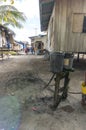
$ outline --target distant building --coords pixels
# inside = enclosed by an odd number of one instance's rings
[[[40,35],[36,36],[29,37],[31,40],[31,47],[32,45],[35,49],[35,51],[40,50],[46,49],[47,47],[47,35]]]
[[[22,48],[21,44],[19,44],[16,40],[13,45],[13,50],[16,51],[20,51]]]
[[[30,44],[26,41],[17,41],[15,40],[13,49],[18,50],[25,50],[25,47],[26,49],[29,45]]]
[[[48,45],[48,50],[51,51],[57,51],[74,52],[85,52],[86,54],[86,0],[39,0],[40,11],[40,15],[41,31],[47,31]]]

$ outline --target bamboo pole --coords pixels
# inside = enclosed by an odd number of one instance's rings
[[[85,87],[86,85],[86,70],[85,72]]]

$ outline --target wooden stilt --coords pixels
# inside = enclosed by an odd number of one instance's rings
[[[63,74],[63,72],[59,73],[56,74],[55,82],[55,86],[54,97],[54,103],[52,108],[54,109],[52,110],[56,110],[56,109],[61,101],[61,100],[65,99],[64,100],[67,98],[68,92],[68,85],[70,80],[69,77],[69,71],[65,71]],[[60,88],[61,90],[60,85],[60,81],[63,77],[64,79],[64,85],[61,92],[62,92],[60,95]]]
[[[2,52],[1,50],[1,57],[3,61],[3,48],[1,48]]]
[[[79,53],[78,51],[77,60],[79,63]]]
[[[58,74],[57,72],[55,82],[55,86],[54,99],[54,108],[58,107],[57,106],[59,96],[59,92],[60,80],[61,76],[59,72]]]
[[[69,77],[69,71],[67,71],[64,78],[65,78],[64,83],[64,87],[62,97],[62,99],[66,100],[65,99],[67,98],[68,94],[68,85],[70,80]]]

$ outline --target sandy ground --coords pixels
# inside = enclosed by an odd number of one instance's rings
[[[70,94],[69,92],[67,100],[63,102],[61,102],[57,110],[53,112],[50,108],[50,104],[53,104],[53,92],[47,89],[43,90],[43,88],[45,85],[49,80],[51,78],[52,74],[50,71],[49,61],[44,60],[43,56],[29,55],[20,55],[18,56],[12,56],[8,59],[4,59],[3,61],[0,61],[0,130],[70,130],[85,130],[86,128],[86,108],[81,105],[81,95],[77,94]],[[81,90],[81,83],[83,82],[84,78],[84,73],[86,69],[86,61],[84,60],[83,62],[83,60],[78,63],[76,68],[76,62],[74,62],[75,73],[73,71],[70,75],[69,91],[78,92],[82,91]],[[54,89],[54,81],[52,81],[52,82],[49,87],[49,88]]]

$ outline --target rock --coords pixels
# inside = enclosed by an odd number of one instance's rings
[[[11,95],[14,96],[15,95],[12,91]]]

